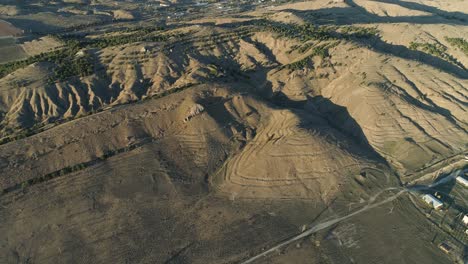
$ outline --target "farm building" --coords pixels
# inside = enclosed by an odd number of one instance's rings
[[[457,178],[456,176],[456,181],[466,187],[468,187],[468,180],[462,176],[458,176]]]
[[[463,219],[462,220],[465,225],[468,225],[468,215],[464,215]]]
[[[422,198],[427,204],[431,205],[434,209],[438,210],[442,208],[443,204],[443,203],[432,195],[430,194],[426,194],[422,196]]]
[[[452,250],[452,246],[451,248],[448,244],[444,243],[441,243],[439,246],[440,249],[447,254],[451,252]]]

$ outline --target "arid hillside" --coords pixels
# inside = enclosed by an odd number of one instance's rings
[[[254,20],[251,24],[235,30],[210,26],[190,26],[167,32],[148,33],[147,39],[155,38],[167,40],[157,42],[143,41],[116,46],[112,45],[101,49],[91,48],[76,49],[71,58],[81,70],[95,72],[88,76],[74,77],[53,81],[68,65],[57,65],[52,62],[37,62],[9,74],[1,80],[1,108],[4,113],[2,122],[4,136],[10,136],[19,128],[34,128],[40,126],[53,126],[54,122],[73,119],[121,104],[131,103],[199,84],[213,82],[240,82],[243,91],[254,94],[282,107],[292,107],[321,118],[354,140],[371,148],[399,171],[406,174],[444,158],[464,151],[466,139],[466,72],[463,62],[446,50],[441,57],[429,54],[418,48],[406,47],[400,44],[390,44],[383,39],[389,26],[377,27],[298,25]],[[407,43],[426,43],[421,40],[426,32],[421,30],[421,34]],[[117,39],[121,37],[110,36],[102,39]]]
[[[144,16],[151,6],[138,9],[140,3],[127,1],[115,20],[81,26],[73,25],[26,37],[22,44],[26,59],[0,64],[0,232],[7,238],[0,241],[0,263],[83,263],[311,263],[448,263],[462,260],[463,254],[446,255],[437,248],[440,239],[454,238],[453,247],[461,249],[467,238],[448,233],[428,217],[415,201],[420,193],[432,191],[425,180],[433,173],[439,175],[448,166],[463,159],[468,147],[468,14],[460,11],[468,9],[466,1],[362,1],[316,1],[267,2],[242,10],[237,3],[190,5],[182,1],[167,1],[155,8],[159,13],[166,9],[193,15],[196,10],[182,8],[202,8],[226,13],[201,13],[193,18],[159,21]],[[54,4],[67,10],[84,8],[88,1],[61,1]],[[27,25],[21,15],[8,15],[8,19],[23,29]],[[21,12],[31,12],[32,8],[24,5]],[[100,0],[103,9],[109,3]]]

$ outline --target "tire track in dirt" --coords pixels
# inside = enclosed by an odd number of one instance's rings
[[[352,217],[365,212],[374,208],[378,207],[396,200],[402,195],[406,193],[418,192],[431,189],[448,182],[454,180],[458,173],[452,173],[452,174],[436,182],[426,186],[402,187],[392,187],[382,190],[370,198],[365,206],[351,213],[344,216],[329,220],[319,223],[288,239],[244,261],[239,263],[244,264],[252,263],[267,255],[276,251],[277,250],[303,238],[341,222],[347,220]],[[395,191],[399,190],[397,193],[379,202],[376,202],[377,198],[386,192],[391,191]]]

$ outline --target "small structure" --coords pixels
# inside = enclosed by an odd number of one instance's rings
[[[462,220],[465,225],[468,225],[468,215],[464,215],[463,219]]]
[[[443,207],[443,203],[432,195],[430,194],[426,194],[422,196],[422,198],[424,201],[435,209],[438,210],[442,208]]]
[[[444,253],[448,254],[452,251],[452,247],[447,244],[444,242],[440,244],[439,247]]]
[[[456,177],[456,181],[465,187],[468,187],[468,181],[465,177],[461,176],[457,176],[459,177]]]
[[[141,47],[140,51],[141,53],[145,53],[148,52],[148,48],[146,46],[142,46],[144,47]]]
[[[205,110],[203,106],[199,104],[196,104],[191,107],[187,116],[185,117],[184,122],[186,122],[188,121],[195,116],[201,113]]]
[[[87,55],[87,51],[84,49],[82,49],[78,51],[75,55],[75,57],[79,58],[83,57]]]

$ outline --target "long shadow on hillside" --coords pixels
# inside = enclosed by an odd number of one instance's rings
[[[449,109],[442,107],[438,105],[432,100],[428,97],[427,97],[421,92],[419,90],[415,83],[408,79],[405,80],[414,90],[414,91],[418,91],[418,95],[425,98],[424,99],[428,104],[422,102],[414,97],[410,95],[405,91],[400,95],[403,99],[420,108],[426,111],[442,115],[445,119],[454,125],[455,127],[468,133],[465,128],[459,125],[458,120],[454,118],[454,117]],[[460,105],[468,106],[466,102],[459,101]],[[403,75],[403,74],[396,69],[399,73]]]
[[[94,26],[103,25],[116,22],[112,20],[105,18],[99,17],[99,20],[92,22],[79,24],[71,26],[72,25],[63,25],[61,26],[50,24],[45,23],[42,21],[26,18],[9,18],[5,19],[5,20],[22,29],[29,34],[33,35],[58,34],[70,32],[76,34],[78,30],[87,29]]]
[[[468,14],[460,12],[450,12],[446,11],[430,6],[423,5],[419,3],[403,1],[387,0],[375,0],[373,1],[379,2],[399,5],[399,6],[417,11],[428,12],[434,15],[438,15],[447,19],[453,19],[461,21],[467,23],[468,21]],[[353,1],[349,0],[347,0],[351,2]]]
[[[364,46],[379,53],[390,55],[401,58],[420,62],[430,66],[454,75],[460,78],[468,78],[468,71],[464,68],[455,65],[438,57],[429,54],[421,51],[409,49],[408,47],[401,45],[396,45],[388,43],[384,41],[379,37],[375,36],[368,38],[356,37],[337,34],[332,34],[333,37],[346,40],[359,45]]]
[[[447,12],[431,7],[419,4],[411,5],[404,5],[408,2],[397,2],[408,8],[412,7],[418,10],[429,11],[437,15],[427,16],[387,17],[383,17],[372,14],[362,7],[358,5],[352,0],[344,0],[350,7],[346,8],[333,8],[303,11],[293,10],[288,11],[306,20],[310,20],[309,17],[319,17],[324,14],[336,15],[341,14],[348,19],[340,21],[339,16],[335,19],[323,21],[319,24],[328,24],[341,25],[365,23],[404,23],[402,22],[417,24],[453,24],[468,25],[468,15],[458,12]],[[371,39],[372,48],[379,52],[407,59],[415,60],[456,75],[457,77],[468,78],[468,71],[460,64],[456,66],[449,62],[435,56],[419,51],[410,49],[401,45],[393,45],[388,43],[377,37]],[[366,39],[359,38],[355,38],[350,41],[363,45],[369,45]],[[377,0],[384,1],[390,2],[389,0]],[[463,15],[463,19],[458,17]],[[313,22],[321,22],[313,20]]]
[[[298,101],[293,101],[281,92],[273,92],[271,82],[267,80],[268,69],[264,71],[257,71],[244,80],[244,76],[240,76],[243,83],[250,84],[245,89],[238,85],[232,85],[232,89],[239,92],[247,92],[262,101],[265,101],[270,104],[275,108],[284,109],[293,112],[300,120],[300,127],[313,133],[318,132],[325,138],[337,144],[337,148],[341,148],[354,155],[378,162],[388,167],[390,166],[385,159],[371,146],[361,127],[349,113],[346,107],[337,105],[328,99],[321,96],[307,97],[306,100]],[[219,124],[223,126],[229,123],[242,129],[242,125],[237,122],[227,110],[224,104],[227,100],[219,97],[213,97],[208,99],[204,99],[198,102],[204,105],[206,110]]]
[[[369,49],[382,54],[390,55],[404,59],[416,61],[448,73],[454,75],[459,78],[468,79],[468,70],[461,64],[453,64],[443,59],[418,50],[414,50],[402,45],[391,44],[384,41],[378,36],[366,37],[358,37],[351,35],[342,34],[337,32],[328,32],[329,36],[335,39],[347,41],[361,46],[369,48]],[[296,26],[279,22],[261,20],[259,21],[254,21],[234,22],[221,25],[220,27],[231,28],[238,28],[244,26],[256,26],[266,22],[274,26],[282,28],[288,28],[289,33],[294,32]],[[302,17],[307,17],[308,15],[323,12],[320,10],[308,11],[288,10],[291,12]],[[375,16],[378,18],[371,19],[364,21],[357,19],[356,23],[376,23],[385,22],[385,20],[381,21],[381,17]],[[295,34],[299,36],[304,33],[299,31]],[[348,9],[348,10],[353,8],[336,8],[339,10]],[[212,26],[212,23],[207,23],[202,25]],[[359,16],[352,16],[354,20]],[[350,23],[342,23],[346,25]]]
[[[283,11],[292,13],[307,21],[313,22],[315,24],[349,25],[353,24],[374,23],[400,23],[423,24],[445,24],[468,25],[468,14],[461,12],[449,12],[431,6],[427,6],[422,4],[403,1],[387,0],[373,0],[377,2],[392,4],[401,6],[403,8],[429,13],[431,15],[399,16],[380,16],[369,12],[364,8],[353,1],[355,0],[343,0],[350,7],[333,7],[311,10],[284,9]]]
[[[301,127],[305,129],[310,129],[314,124],[313,117],[317,117],[325,121],[336,133],[331,133],[330,136],[334,139],[336,135],[339,142],[339,137],[345,138],[349,145],[344,147],[351,153],[355,153],[367,158],[373,160],[383,163],[388,166],[388,164],[385,159],[376,152],[367,139],[361,127],[351,115],[345,107],[337,105],[328,99],[321,96],[307,97],[307,100],[297,101],[291,100],[281,92],[276,92],[269,101],[277,106],[291,111],[301,118]]]
[[[416,3],[412,3],[403,1],[383,0],[376,0],[376,2],[388,3],[393,4],[400,5],[401,7],[417,11],[429,12],[433,15],[427,16],[408,16],[388,17],[384,17],[380,16],[370,13],[364,8],[354,2],[354,0],[345,0],[343,1],[351,7],[359,11],[359,13],[364,14],[374,21],[378,22],[387,23],[402,23],[404,22],[420,24],[428,24],[447,23],[449,19],[451,24],[468,25],[468,15],[460,12],[449,12],[438,9],[433,7],[420,4]],[[439,17],[445,18],[440,20]]]
[[[370,41],[372,44],[371,48],[378,52],[391,55],[405,59],[414,60],[428,65],[455,75],[461,78],[468,78],[468,71],[464,68],[459,67],[449,62],[435,56],[426,53],[421,51],[409,49],[409,48],[402,45],[395,45],[384,42],[381,38],[373,37]],[[360,44],[365,45],[366,43],[358,39],[354,40]]]
[[[335,32],[330,32],[330,37],[340,40],[344,40],[370,49],[382,54],[390,55],[404,59],[416,61],[448,73],[454,75],[459,78],[468,79],[468,71],[461,65],[456,65],[437,57],[421,51],[409,49],[408,47],[401,45],[396,45],[388,43],[376,36],[366,38],[360,37],[355,37],[352,35],[346,35]],[[294,26],[279,22],[268,21],[272,26],[276,26],[284,28],[290,27],[292,33],[294,30]],[[232,27],[235,25],[240,26],[237,22],[230,25],[222,25],[228,27]],[[254,25],[258,22],[253,21],[249,21],[250,25]],[[304,13],[303,11],[299,11],[291,10],[295,13],[300,12]],[[300,36],[301,32],[295,32]],[[246,25],[245,22],[240,25]]]
[[[63,28],[58,26],[47,24],[41,21],[23,18],[6,18],[8,19],[4,19],[9,22],[15,26],[24,30],[25,32],[30,33],[35,33],[44,31],[51,32],[59,30],[62,30]]]
[[[450,18],[438,15],[414,16],[405,16],[389,17],[379,16],[368,12],[362,7],[357,6],[355,7],[335,7],[313,10],[302,11],[293,9],[287,9],[283,11],[292,13],[305,20],[318,25],[346,25],[361,24],[384,23],[398,23],[421,24],[445,24],[464,25],[468,25],[468,23],[465,19],[450,17]]]
[[[452,191],[456,184],[456,180],[452,177],[451,178],[451,173],[447,174],[442,174],[437,177],[433,182],[432,184],[435,184],[439,182],[443,182],[445,183],[439,185],[434,189],[446,195],[450,195]]]

